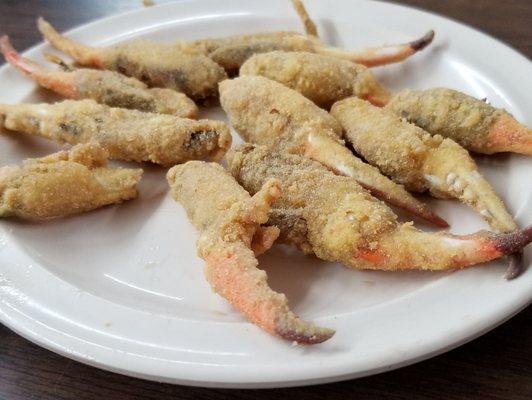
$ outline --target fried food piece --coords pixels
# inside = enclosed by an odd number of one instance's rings
[[[217,160],[223,156],[231,144],[231,137],[228,126],[221,121],[184,119],[168,115],[149,113],[105,106],[90,100],[68,101],[52,104],[30,104],[0,105],[0,125],[8,129],[45,137],[62,143],[66,142],[72,144],[91,142],[97,142],[106,150],[113,159],[142,162],[148,161],[165,166],[170,166],[194,159],[210,159]]]
[[[474,209],[497,231],[510,232],[516,230],[517,226],[501,200],[487,181],[481,176],[475,163],[466,150],[452,140],[432,135],[420,128],[401,119],[391,112],[374,106],[363,100],[354,97],[335,103],[330,112],[343,125],[346,140],[353,145],[354,149],[370,163],[378,167],[383,173],[412,191],[419,192],[429,191],[435,197],[448,197],[457,198]]]
[[[283,182],[283,193],[281,198],[274,203],[269,222],[281,229],[280,240],[297,246],[306,253],[311,253],[324,260],[341,262],[350,267],[360,269],[393,270],[409,269],[424,270],[444,270],[461,268],[488,261],[519,250],[532,241],[532,226],[509,234],[500,234],[484,231],[462,236],[440,233],[429,233],[418,231],[410,223],[398,224],[394,213],[381,202],[375,199],[351,178],[337,175],[329,171],[320,164],[301,156],[284,153],[275,153],[262,146],[246,144],[229,152],[227,157],[231,173],[242,186],[251,193],[256,193],[267,179],[275,178]]]
[[[516,121],[514,117],[503,109],[496,108],[483,101],[454,90],[442,88],[436,88],[424,91],[418,90],[405,90],[394,95],[386,108],[431,133],[452,139],[467,149],[478,153],[491,154],[501,152],[513,152],[532,156],[532,130]]]
[[[319,106],[328,110],[333,103],[346,97],[355,96],[365,99],[378,106],[383,106],[389,101],[390,93],[378,81],[373,73],[365,66],[334,57],[306,52],[295,52],[276,51],[267,53],[257,54],[247,60],[240,69],[240,75],[259,75],[278,82],[299,92]]]
[[[366,49],[358,51],[352,50],[345,50],[325,45],[315,37],[307,36],[294,32],[282,32],[259,33],[250,35],[239,35],[222,38],[205,39],[193,41],[191,45],[201,50],[226,70],[230,76],[239,70],[244,62],[254,54],[276,51],[289,51],[316,53],[343,59],[370,67],[399,62],[405,59],[426,47],[432,42],[435,33],[431,31],[421,38],[412,42],[401,44]]]
[[[0,38],[0,50],[8,62],[21,72],[35,81],[40,85],[70,99],[91,99],[103,104],[113,107],[120,107],[148,112],[169,114],[185,118],[198,118],[198,108],[194,102],[184,94],[174,90],[157,88],[150,89],[143,83],[136,79],[127,77],[116,72],[81,68],[68,71],[54,70],[46,68],[31,60],[23,57],[12,47],[8,37],[4,36]]]
[[[337,173],[354,177],[358,183],[368,189],[376,196],[440,226],[448,226],[446,222],[431,211],[427,206],[416,199],[403,188],[381,174],[378,170],[354,156],[338,137],[343,133],[341,127],[331,115],[297,92],[278,83],[260,76],[245,76],[230,80],[223,81],[220,85],[220,100],[234,127],[244,140],[251,142],[276,148],[276,151],[284,151],[305,155],[322,163]]]
[[[111,168],[107,166],[107,153],[96,144],[80,144],[67,151],[61,151],[39,159],[28,159],[20,166],[7,166],[0,168],[0,218],[13,216],[25,219],[42,219],[65,216],[88,211],[111,204],[118,204],[137,197],[136,186],[141,179],[142,169]]]
[[[96,68],[117,71],[123,74],[137,78],[151,87],[162,87],[176,90],[185,94],[195,100],[199,100],[215,96],[218,82],[226,78],[226,73],[221,67],[208,57],[200,53],[189,45],[183,42],[168,44],[155,43],[147,40],[136,40],[108,47],[92,47],[81,44],[61,35],[47,22],[39,17],[38,27],[43,36],[56,48],[71,56],[78,64]]]
[[[305,35],[295,32],[284,31],[260,33],[248,35],[238,35],[222,38],[201,39],[191,42],[192,46],[210,57],[220,65],[231,75],[235,74],[246,60],[255,54],[276,51],[290,51],[316,53],[335,57],[368,66],[377,66],[401,61],[421,50],[430,44],[434,37],[434,31],[430,31],[421,38],[408,43],[365,49],[357,51],[341,49],[326,45],[320,41],[316,26],[309,16],[300,0],[292,0],[294,7],[304,25]]]
[[[189,218],[200,234],[197,244],[199,254],[206,262],[205,275],[213,290],[223,297],[251,321],[270,333],[286,339],[306,344],[320,343],[330,338],[334,332],[329,329],[317,327],[300,319],[289,310],[286,296],[274,291],[268,286],[266,272],[258,268],[258,262],[252,249],[258,246],[260,250],[266,250],[278,236],[279,230],[274,227],[261,227],[268,219],[268,212],[272,203],[279,198],[281,191],[279,181],[268,179],[252,198],[219,164],[192,161],[170,169],[167,176],[173,198],[183,205]]]

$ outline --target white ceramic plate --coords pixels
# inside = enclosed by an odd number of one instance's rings
[[[268,272],[272,288],[287,294],[294,310],[302,316],[338,330],[333,339],[315,347],[295,346],[268,335],[246,321],[210,289],[203,277],[203,262],[195,255],[195,233],[182,208],[169,197],[163,170],[147,166],[138,200],[69,218],[42,223],[0,221],[0,320],[28,339],[65,356],[106,369],[149,379],[192,385],[227,387],[276,387],[320,383],[372,374],[405,365],[453,348],[489,330],[526,306],[532,298],[532,271],[511,282],[503,280],[504,261],[453,273],[409,273],[359,272],[304,256],[292,248],[277,246],[259,261]],[[490,37],[449,20],[428,13],[386,3],[358,1],[307,1],[308,7],[327,43],[353,48],[416,38],[430,28],[438,32],[433,46],[404,63],[376,70],[390,88],[448,86],[464,91],[510,110],[519,119],[531,124],[532,97],[531,64],[526,58]],[[145,9],[100,20],[72,31],[70,36],[84,43],[102,45],[139,37],[167,41],[283,29],[302,30],[288,0],[261,1],[186,1]],[[532,161],[524,157],[505,155],[478,159],[483,172],[495,186],[520,224],[532,223]],[[51,142],[22,135],[0,134],[0,164],[17,163],[25,158],[43,155],[60,148]],[[0,68],[0,102],[10,102],[54,100],[10,67]],[[486,226],[472,211],[454,201],[429,201],[452,225],[452,232],[470,232]],[[52,48],[41,44],[26,54],[41,61],[43,52]],[[204,115],[226,119],[220,110],[211,110]],[[529,247],[525,256],[529,263],[532,257]]]

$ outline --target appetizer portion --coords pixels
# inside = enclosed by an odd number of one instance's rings
[[[151,87],[162,87],[176,90],[185,94],[195,100],[199,100],[215,96],[218,82],[227,77],[224,69],[208,57],[200,53],[188,44],[181,42],[170,44],[155,43],[147,40],[137,40],[108,47],[92,47],[81,44],[61,35],[47,22],[39,17],[38,27],[45,39],[49,41],[51,45],[70,56],[80,65],[109,70],[117,71],[123,74],[137,78]]]
[[[483,101],[454,90],[441,88],[426,90],[404,90],[394,95],[386,108],[431,133],[452,139],[467,149],[478,153],[491,154],[501,152],[513,152],[532,156],[532,130],[520,123],[510,114],[502,109],[496,108]]]
[[[299,92],[319,106],[328,110],[334,102],[352,96],[356,96],[365,99],[378,106],[383,106],[389,101],[390,92],[380,84],[374,74],[365,66],[335,57],[305,52],[274,51],[255,55],[247,60],[240,69],[240,75],[260,75],[280,83]]]
[[[141,178],[142,169],[115,168],[107,167],[107,154],[98,144],[80,144],[67,151],[61,151],[39,159],[28,159],[20,166],[5,166],[0,169],[0,218],[13,216],[25,219],[42,219],[66,216],[91,210],[111,204],[117,204],[137,197],[137,185]]]
[[[116,72],[81,68],[68,70],[55,70],[44,67],[33,61],[18,54],[12,46],[7,36],[1,36],[0,41],[0,50],[8,62],[25,75],[31,78],[41,86],[53,91],[69,99],[91,99],[103,104],[113,107],[120,107],[142,111],[169,114],[185,118],[198,118],[198,108],[194,102],[184,94],[171,89],[155,88],[150,89],[143,83],[136,79],[127,77]]]
[[[274,227],[262,227],[267,221],[270,207],[281,195],[280,183],[276,180],[266,180],[252,197],[235,181],[233,177],[218,164],[192,161],[170,169],[167,176],[173,198],[183,205],[192,224],[198,229],[200,236],[197,243],[198,253],[206,262],[205,275],[213,290],[223,297],[248,319],[268,332],[288,340],[306,344],[320,343],[330,338],[334,333],[331,329],[317,327],[300,319],[290,311],[286,296],[274,291],[268,286],[266,272],[258,268],[256,253],[267,250],[278,236],[279,230]]]
[[[8,129],[48,138],[62,143],[66,142],[71,144],[97,142],[108,152],[111,158],[128,161],[148,161],[165,166],[169,166],[195,159],[208,160],[219,160],[231,145],[231,135],[225,122],[210,120],[192,120],[162,114],[148,113],[120,108],[113,108],[99,104],[91,100],[67,100],[56,104],[18,104],[14,105],[0,104],[0,125]]]
[[[532,227],[506,234],[501,234],[484,231],[469,235],[457,235],[421,232],[414,228],[411,223],[399,224],[394,213],[385,205],[375,199],[352,178],[334,174],[320,164],[299,155],[271,152],[266,147],[246,144],[227,154],[230,171],[239,183],[252,194],[257,192],[268,179],[273,178],[283,181],[283,195],[274,203],[268,223],[281,229],[280,240],[297,246],[306,253],[311,253],[324,260],[340,262],[352,268],[383,270],[444,270],[461,268],[489,261],[520,250],[532,240]]]
[[[437,225],[445,227],[447,223],[434,213],[424,204],[415,198],[402,187],[381,174],[378,169],[369,165],[353,155],[340,138],[342,130],[336,119],[296,91],[261,76],[244,76],[231,80],[223,81],[220,85],[220,100],[234,127],[244,140],[271,147],[272,151],[279,152],[285,151],[306,156],[320,162],[336,173],[352,177],[375,196],[381,199],[406,210]]]
[[[496,230],[502,232],[510,232],[518,229],[516,224],[499,197],[486,179],[481,176],[475,163],[467,151],[451,139],[445,139],[438,135],[434,136],[420,128],[403,120],[391,112],[374,106],[363,100],[353,97],[334,104],[330,113],[342,124],[345,131],[345,138],[361,156],[395,181],[404,185],[409,191],[422,192],[429,191],[433,196],[443,198],[456,198],[473,208]]]

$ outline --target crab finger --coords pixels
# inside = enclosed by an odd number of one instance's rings
[[[358,249],[354,255],[355,259],[361,258],[366,261],[365,268],[372,269],[387,269],[391,270],[418,269],[443,270],[461,268],[489,261],[519,251],[532,240],[532,226],[506,234],[500,234],[484,231],[469,235],[436,234],[417,231],[409,225],[404,225],[391,233],[382,237],[373,249]]]
[[[500,152],[511,152],[532,155],[532,130],[521,124],[511,115],[504,110],[496,108],[483,101],[451,89],[437,88],[423,91],[417,90],[404,90],[393,96],[386,108],[431,133],[450,138],[469,150],[480,153],[489,154]]]
[[[426,47],[433,41],[435,33],[431,30],[420,38],[410,42],[402,44],[392,45],[373,48],[357,51],[352,51],[321,45],[317,45],[315,49],[317,53],[345,59],[369,67],[378,66],[392,63],[399,62],[422,50]]]
[[[248,319],[270,333],[286,339],[306,344],[314,344],[322,342],[330,338],[334,332],[326,328],[317,327],[300,319],[289,310],[286,296],[275,292],[268,286],[266,273],[258,268],[258,263],[251,249],[251,244],[260,225],[266,222],[271,204],[278,199],[281,194],[279,181],[268,180],[253,198],[219,165],[200,162],[191,162],[172,168],[168,173],[167,178],[172,190],[172,196],[184,206],[191,221],[201,233],[198,242],[198,253],[206,262],[205,274],[214,291],[222,296]]]
[[[401,185],[397,184],[380,173],[378,169],[366,163],[354,156],[352,152],[343,145],[325,135],[310,131],[306,136],[306,146],[304,154],[309,157],[321,163],[336,173],[342,175],[352,177],[363,187],[368,190],[376,197],[388,203],[403,209],[423,219],[440,227],[449,227],[448,223],[434,212],[425,204],[415,198]]]
[[[53,71],[45,68],[29,59],[20,56],[12,46],[7,36],[0,37],[0,49],[6,60],[12,65],[24,74],[34,80],[40,85],[44,87],[55,91],[63,96],[70,98],[76,98],[76,88],[73,74],[63,71]]]
[[[310,17],[301,0],[292,0],[293,6],[304,25],[306,35],[312,36],[317,38],[319,36],[317,28],[315,24]]]

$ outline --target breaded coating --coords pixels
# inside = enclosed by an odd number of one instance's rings
[[[117,204],[136,197],[137,191],[136,186],[141,179],[142,169],[111,168],[106,166],[107,160],[107,154],[98,144],[80,144],[67,151],[63,151],[38,159],[27,159],[22,166],[7,166],[0,168],[0,217],[8,217],[13,216],[25,219],[42,219],[65,216],[92,210],[110,204]]]
[[[235,150],[231,150],[227,155],[230,171],[239,183],[251,193],[257,192],[266,180],[273,178],[283,181],[283,195],[273,205],[269,223],[281,229],[281,240],[296,245],[306,253],[312,253],[324,260],[341,262],[350,267],[364,269],[395,270],[404,269],[439,270],[460,268],[491,260],[520,249],[532,240],[532,226],[524,230],[508,234],[498,234],[482,231],[472,235],[460,236],[439,233],[427,233],[416,230],[410,223],[401,225],[397,223],[395,214],[381,202],[375,199],[351,178],[333,174],[318,163],[297,155],[271,152],[266,147],[249,144],[245,144]]]
[[[497,231],[508,232],[515,230],[517,226],[501,200],[487,181],[481,176],[475,163],[466,150],[450,139],[445,139],[438,135],[434,136],[388,111],[374,106],[363,100],[353,97],[341,101],[332,106],[331,113],[343,125],[346,140],[353,145],[354,149],[373,165],[377,166],[382,172],[412,191],[421,192],[428,190],[435,197],[453,197],[459,199],[473,208]]]
[[[334,332],[328,329],[317,327],[300,319],[289,310],[286,296],[274,291],[268,286],[266,272],[258,268],[258,262],[254,253],[254,244],[261,242],[260,250],[266,250],[278,236],[279,230],[273,227],[264,228],[260,225],[267,222],[270,206],[281,194],[279,181],[269,180],[258,190],[256,195],[252,197],[235,181],[233,177],[218,164],[195,161],[191,161],[186,164],[174,167],[168,172],[167,176],[173,198],[183,205],[189,218],[200,234],[198,241],[198,253],[206,262],[205,275],[213,290],[226,299],[248,319],[270,333],[286,339],[307,344],[320,343],[330,338]]]
[[[247,60],[240,69],[240,75],[259,75],[276,81],[299,92],[319,106],[328,109],[334,102],[350,96],[355,96],[366,99],[376,105],[382,106],[388,102],[390,94],[378,81],[373,73],[365,66],[334,57],[304,52],[295,52],[276,51],[268,53],[256,54]]]
[[[393,96],[386,108],[398,115],[419,126],[432,134],[436,134],[452,139],[467,149],[479,153],[490,154],[508,151],[532,155],[532,130],[518,123],[513,116],[504,110],[496,108],[483,101],[454,90],[441,88],[427,90],[404,90]]]
[[[245,140],[266,145],[273,145],[282,140],[284,147],[303,147],[302,140],[293,139],[303,129],[321,132],[336,141],[342,136],[342,129],[339,123],[327,112],[293,90],[289,89],[274,81],[260,76],[243,76],[231,80],[227,80],[220,83],[220,101],[223,109],[227,113],[234,128]]]
[[[0,125],[8,129],[45,137],[62,143],[66,142],[71,144],[97,142],[108,152],[110,157],[114,159],[139,162],[148,161],[165,166],[169,166],[195,159],[210,159],[217,160],[223,156],[231,144],[231,137],[228,126],[222,121],[184,119],[168,115],[149,113],[119,108],[113,108],[88,100],[75,101],[68,100],[59,103],[51,104],[32,104],[0,105]]]
[[[236,35],[227,37],[202,39],[191,42],[191,45],[207,55],[226,70],[230,76],[236,73],[246,60],[255,54],[269,52],[278,50],[289,51],[315,52],[314,48],[320,42],[317,38],[306,36],[296,32],[279,31],[277,32],[269,32],[245,35]]]
[[[243,76],[232,80],[223,81],[220,85],[220,100],[234,127],[244,140],[255,143],[272,147],[272,151],[285,151],[297,154],[302,154],[322,163],[337,173],[353,177],[376,196],[440,226],[448,226],[446,222],[432,212],[427,206],[416,199],[403,188],[381,174],[376,168],[369,165],[353,155],[339,138],[343,131],[335,118],[299,93],[279,83],[260,76]]]
[[[38,21],[39,30],[48,41],[55,47],[69,55],[81,65],[117,71],[123,74],[137,78],[149,86],[173,89],[184,93],[196,101],[216,95],[217,84],[227,76],[224,70],[215,62],[195,49],[185,42],[178,42],[171,44],[156,43],[145,40],[137,40],[108,47],[99,48],[86,46],[75,42],[59,34],[48,22],[41,18]]]
[[[45,88],[52,90],[70,99],[91,99],[108,106],[135,109],[142,111],[169,114],[185,118],[198,118],[198,109],[194,102],[184,94],[171,89],[149,88],[143,83],[136,79],[127,77],[114,71],[84,69],[54,70],[46,68],[31,60],[20,56],[12,46],[7,36],[2,36],[0,40],[0,49],[4,56],[13,66]],[[59,64],[64,65],[63,61],[59,59]]]

